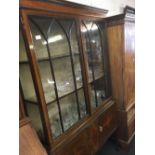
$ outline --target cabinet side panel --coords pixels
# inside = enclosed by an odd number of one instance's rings
[[[125,48],[124,65],[124,91],[126,108],[127,108],[132,104],[134,103],[135,93],[135,48],[134,44],[135,40],[135,27],[134,23],[127,22],[126,24],[125,22]]]
[[[117,105],[117,109],[122,109],[123,103],[123,77],[122,60],[122,54],[123,48],[124,48],[122,43],[123,41],[124,36],[123,34],[124,28],[123,30],[123,25],[115,25],[113,26],[109,26],[107,29],[108,46],[109,50],[110,68],[111,76],[112,90],[112,94],[114,98],[116,101]]]

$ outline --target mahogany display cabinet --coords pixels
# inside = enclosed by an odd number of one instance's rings
[[[42,143],[50,155],[94,155],[99,149],[117,128],[116,113],[116,107],[111,95],[111,85],[106,36],[106,25],[103,21],[108,10],[103,10],[67,2],[63,1],[50,1],[20,0],[20,30],[19,35],[20,47],[19,51],[20,65],[20,88],[27,116],[31,119],[33,127],[34,127]]]
[[[108,50],[110,61],[112,88],[112,95],[114,98],[116,102],[117,108],[118,122],[117,139],[119,143],[124,149],[128,149],[129,146],[134,137],[135,125],[135,9],[130,7],[126,7],[124,10],[124,13],[116,16],[110,17],[106,19],[107,27]]]

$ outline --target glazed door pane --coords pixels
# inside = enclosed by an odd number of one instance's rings
[[[46,101],[50,123],[53,136],[53,139],[57,137],[67,130],[72,126],[79,120],[87,115],[86,105],[83,88],[83,79],[81,71],[80,55],[79,50],[78,42],[76,32],[76,25],[74,19],[63,19],[52,17],[38,17],[30,16],[29,19],[30,26],[33,39],[36,56],[40,72],[44,94]]]
[[[87,59],[88,81],[88,85],[90,89],[91,103],[94,108],[101,104],[106,97],[105,90],[105,81],[104,58],[103,51],[102,40],[101,39],[102,35],[100,31],[99,26],[94,22],[88,21],[90,22],[83,21],[81,25],[81,29],[83,41],[85,55]]]
[[[22,92],[24,103],[26,109],[24,110],[26,111],[28,116],[30,117],[33,128],[34,127],[38,134],[41,140],[44,141],[44,136],[43,129],[41,121],[41,118],[38,105],[37,104],[37,99],[33,81],[32,76],[30,69],[29,63],[26,52],[25,44],[23,38],[23,36],[20,28],[19,33],[19,62],[20,60],[19,67],[20,85],[20,91]]]

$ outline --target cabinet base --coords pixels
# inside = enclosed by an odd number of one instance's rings
[[[134,140],[135,132],[131,135],[131,136],[128,141],[126,141],[119,139],[117,141],[119,147],[124,150],[127,151],[129,150],[132,142]]]

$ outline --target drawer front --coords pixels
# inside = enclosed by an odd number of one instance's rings
[[[108,109],[105,113],[105,114],[102,115],[99,119],[99,125],[100,141],[100,146],[102,146],[107,139],[111,135],[114,128],[116,128],[116,114],[115,105],[114,105]]]

